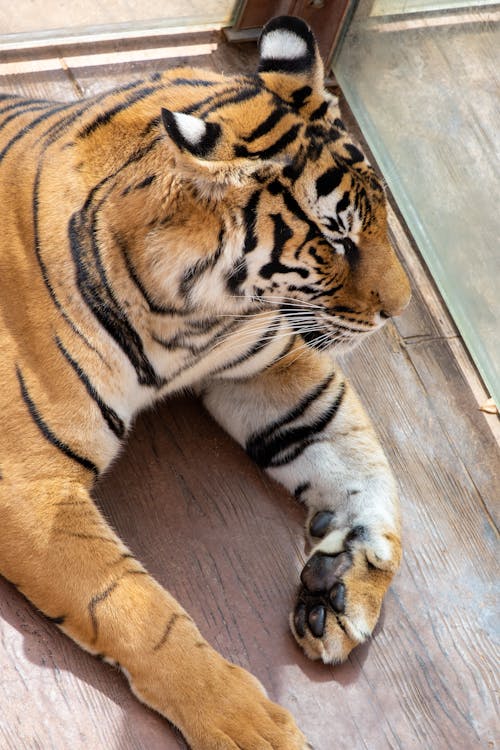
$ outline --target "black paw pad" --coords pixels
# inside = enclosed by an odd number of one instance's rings
[[[296,632],[299,637],[304,637],[306,628],[306,608],[305,604],[299,604],[296,608],[294,614],[294,625]]]
[[[320,604],[318,604],[311,609],[308,616],[308,622],[312,635],[318,638],[322,637],[324,632],[326,620],[326,610],[324,606]]]
[[[329,601],[332,608],[336,613],[340,614],[344,613],[345,609],[345,585],[341,582],[337,582],[333,587],[330,592],[329,597]]]
[[[323,538],[329,529],[335,514],[330,511],[320,511],[312,518],[309,529],[311,536],[318,538]]]
[[[315,593],[325,592],[331,589],[341,576],[350,568],[352,563],[350,555],[345,552],[335,556],[317,552],[308,561],[302,571],[301,576],[301,581],[308,591]]]

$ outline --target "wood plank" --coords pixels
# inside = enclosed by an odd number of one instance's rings
[[[113,86],[148,75],[154,71],[161,72],[166,69],[180,65],[207,68],[212,68],[212,59],[222,39],[222,35],[214,30],[201,33],[180,34],[158,40],[152,39],[144,40],[139,44],[135,41],[113,41],[98,46],[97,52],[101,54],[129,54],[129,59],[126,63],[120,62],[105,64],[96,69],[92,66],[80,65],[73,59],[67,60],[64,54],[75,54],[68,50],[62,50],[63,59],[67,61],[67,65],[78,84],[84,96],[90,96],[98,94]],[[143,45],[149,55],[153,55],[155,59],[141,60],[141,49]],[[168,44],[170,57],[162,56],[162,51]]]
[[[79,97],[79,92],[71,76],[60,61],[58,68],[41,73],[36,70],[36,65],[33,65],[33,70],[27,70],[22,74],[10,74],[0,77],[0,91],[13,93],[34,98],[45,98],[53,100],[69,101]]]
[[[265,476],[190,397],[174,399],[141,416],[122,456],[98,487],[96,497],[106,516],[151,572],[174,593],[195,618],[205,636],[228,657],[256,673],[274,698],[291,709],[317,750],[401,750],[494,748],[499,734],[493,694],[498,685],[495,667],[495,621],[496,539],[491,520],[500,492],[496,447],[433,311],[418,291],[410,308],[397,325],[391,324],[346,358],[344,365],[373,418],[401,487],[406,552],[403,566],[386,601],[381,622],[371,642],[357,649],[343,666],[332,668],[306,660],[288,633],[287,620],[304,555],[302,530],[303,512],[285,492]],[[0,747],[111,750],[175,749],[187,747],[162,718],[138,703],[117,671],[82,652],[45,620],[7,583],[0,580],[0,666],[1,680]],[[93,93],[158,67],[146,62],[137,68],[71,71],[80,90]],[[255,53],[248,44],[241,48],[220,46],[206,63],[214,70],[254,70]],[[59,87],[69,99],[73,86],[64,78],[39,81],[39,93]],[[36,81],[23,82],[18,84],[35,94]]]

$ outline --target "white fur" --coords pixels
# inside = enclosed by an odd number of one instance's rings
[[[195,147],[202,139],[206,132],[206,125],[201,119],[182,113],[174,112],[173,114],[178,128],[183,137]]]
[[[305,41],[292,31],[277,29],[265,35],[262,41],[261,48],[261,57],[264,59],[298,59],[305,56],[307,51],[307,46]]]

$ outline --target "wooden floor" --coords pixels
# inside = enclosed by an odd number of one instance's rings
[[[332,668],[306,660],[288,633],[287,620],[304,555],[302,536],[303,512],[286,493],[263,474],[190,397],[173,400],[140,417],[126,451],[97,489],[97,502],[131,548],[163,585],[169,588],[196,619],[203,633],[225,656],[257,673],[274,699],[291,709],[316,750],[424,750],[497,748],[500,738],[494,691],[498,690],[498,653],[495,649],[495,520],[500,495],[499,468],[495,418],[482,415],[461,364],[472,373],[460,341],[410,245],[396,223],[392,229],[414,284],[414,297],[407,313],[349,356],[344,365],[373,418],[400,484],[404,518],[405,560],[388,597],[373,641],[357,649],[343,666]],[[172,750],[186,745],[161,717],[136,702],[119,672],[82,652],[33,609],[8,583],[0,579],[0,750]],[[172,64],[172,60],[100,68],[70,68],[62,60],[59,71],[0,78],[0,89],[65,99],[97,92],[117,82]],[[217,35],[208,40],[219,46],[212,54],[188,62],[227,72],[252,69],[256,55],[253,47],[225,47]]]

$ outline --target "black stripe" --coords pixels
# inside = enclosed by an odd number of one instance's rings
[[[82,102],[73,103],[74,111],[51,126],[42,134],[42,138],[47,138],[47,142],[44,147],[44,149],[54,143],[60,135],[64,133],[65,129],[67,128],[97,104],[102,101],[113,96],[118,95],[144,84],[144,80],[137,80],[123,85],[111,91],[107,91]]]
[[[141,139],[148,135],[156,128],[160,125],[161,121],[161,116],[159,115],[150,120],[148,124],[144,127],[140,134],[140,139]]]
[[[343,194],[342,198],[337,202],[336,206],[336,210],[337,214],[339,214],[347,209],[350,203],[350,195],[349,191],[345,191]]]
[[[257,156],[261,159],[265,160],[270,158],[281,151],[287,146],[296,140],[298,134],[301,127],[300,123],[294,125],[290,128],[272,145],[265,149],[253,152],[249,151],[246,146],[240,145],[236,145],[234,148],[234,153],[236,157],[253,157]]]
[[[138,333],[132,326],[109,284],[99,251],[97,236],[97,215],[108,195],[104,195],[94,206],[92,202],[73,214],[68,225],[68,232],[70,247],[76,270],[77,287],[92,313],[124,352],[136,370],[138,381],[141,385],[160,387],[164,382],[155,372],[144,351],[143,343]]]
[[[33,220],[34,248],[35,255],[39,266],[42,278],[52,301],[72,330],[87,346],[98,355],[101,361],[105,362],[101,354],[88,340],[85,336],[78,328],[74,322],[68,315],[62,306],[50,281],[47,268],[42,258],[39,228],[39,193],[43,156],[39,162],[34,182],[32,206]]]
[[[200,320],[190,320],[187,325],[189,326],[196,335],[202,335],[207,333],[212,330],[221,324],[220,318],[216,317],[214,318],[204,318]]]
[[[179,619],[180,615],[177,613],[173,613],[169,619],[162,635],[162,636],[158,642],[153,648],[153,651],[158,651],[166,643],[171,631],[174,626],[176,621]]]
[[[297,218],[306,223],[309,227],[309,231],[305,241],[306,242],[318,237],[324,240],[324,236],[316,224],[310,219],[290,192],[279,180],[275,180],[269,184],[268,189],[273,195],[282,194],[286,208]]]
[[[53,617],[49,616],[45,614],[46,619],[54,624],[59,625],[60,625],[64,624],[65,620],[66,619],[64,615]]]
[[[312,88],[307,85],[293,91],[291,95],[291,99],[295,108],[299,109],[304,106],[307,101],[312,93]]]
[[[312,60],[310,56],[307,55],[302,57],[292,59],[286,58],[269,58],[261,60],[258,69],[259,73],[275,72],[284,73],[295,75],[301,74],[311,69],[312,64]]]
[[[145,178],[140,182],[136,184],[127,186],[122,192],[122,196],[126,196],[133,191],[143,189],[147,187],[156,179],[156,175],[153,174]]]
[[[328,170],[319,177],[316,181],[316,191],[318,198],[329,194],[339,186],[346,171],[339,167],[335,167]]]
[[[96,193],[105,185],[111,181],[125,169],[132,164],[141,160],[162,140],[160,136],[155,136],[151,141],[135,151],[115,170],[99,181],[90,191],[83,206],[82,210],[87,211],[94,200]]]
[[[257,247],[258,239],[255,229],[256,213],[262,190],[256,190],[251,196],[248,202],[243,209],[243,217],[245,229],[245,238],[243,250],[244,255],[251,252]]]
[[[118,439],[123,438],[125,431],[125,427],[124,423],[114,410],[107,405],[99,395],[86,374],[76,360],[71,356],[62,343],[57,335],[55,339],[57,346],[65,358],[69,363],[86,389],[91,398],[95,401],[101,412],[103,418],[106,422],[111,431],[115,434]]]
[[[311,114],[309,118],[310,122],[315,120],[320,119],[326,114],[329,106],[329,101],[325,101],[315,109]]]
[[[19,367],[16,367],[16,373],[20,387],[23,400],[26,405],[33,420],[41,432],[48,441],[68,457],[75,461],[85,468],[93,473],[97,476],[99,473],[97,466],[91,461],[75,452],[65,443],[59,439],[42,418],[35,404],[29,394],[23,377]]]
[[[354,144],[348,143],[344,144],[344,148],[349,152],[350,156],[349,163],[354,164],[364,161],[364,155]]]
[[[274,336],[270,335],[275,334],[282,321],[280,316],[275,318],[259,338],[251,347],[249,350],[211,372],[212,375],[229,370],[247,361],[268,346],[274,341]]]
[[[310,301],[314,301],[323,297],[333,297],[339,290],[343,288],[344,284],[343,283],[333,286],[328,289],[322,291],[318,291],[314,292]],[[328,314],[328,310],[324,311]]]
[[[270,115],[252,131],[249,135],[242,138],[245,142],[249,143],[261,137],[266,134],[276,126],[286,114],[286,110],[282,108],[277,108],[272,111]]]
[[[275,357],[266,367],[266,369],[270,369],[274,365],[286,356],[292,349],[295,343],[296,338],[295,334],[290,334],[290,340],[286,342],[286,344],[280,354]]]
[[[190,78],[183,78],[179,77],[171,80],[167,82],[172,85],[188,85],[198,87],[206,87],[215,85],[221,82],[217,80],[209,80]]]
[[[257,461],[259,447],[275,434],[276,434],[284,427],[297,419],[304,414],[311,404],[318,399],[331,384],[335,376],[334,370],[330,375],[325,378],[314,390],[309,393],[292,409],[279,419],[274,421],[262,430],[251,434],[246,443],[246,451]]]
[[[302,278],[308,278],[309,272],[306,268],[285,265],[280,261],[287,241],[293,237],[293,231],[283,219],[282,214],[270,214],[270,218],[272,219],[274,224],[273,243],[273,248],[271,254],[271,260],[259,269],[259,275],[265,279],[269,279],[276,274],[281,274],[296,273]]]
[[[283,176],[293,182],[295,182],[303,173],[308,156],[304,147],[300,146],[297,152],[290,163],[286,165],[282,172]]]
[[[307,125],[305,132],[306,138],[311,141],[311,144],[315,144],[319,148],[321,144],[330,144],[339,138],[340,138],[340,134],[337,129],[331,127],[327,128],[322,124],[316,123]]]
[[[97,194],[102,187],[112,180],[129,165],[140,160],[151,151],[161,139],[158,135],[150,143],[135,152],[115,171],[104,178],[91,189],[82,208],[71,217],[68,227],[70,246],[75,265],[78,287],[87,304],[101,324],[122,349],[134,367],[140,384],[157,387],[164,385],[165,381],[157,375],[145,354],[142,341],[137,331],[133,328],[110,287],[100,256],[97,238],[97,217],[100,209],[112,193],[114,186],[112,185],[102,198],[97,199]]]
[[[247,444],[261,441],[267,438],[286,425],[294,421],[304,414],[308,408],[329,386],[332,382],[335,376],[335,370],[330,375],[325,378],[315,389],[308,394],[292,409],[281,418],[273,422],[263,430],[250,436]]]
[[[195,112],[201,116],[205,117],[212,112],[229,105],[247,101],[257,96],[261,93],[261,89],[256,86],[243,87],[243,83],[231,87],[219,93],[213,93],[202,100],[186,107],[179,111],[185,114],[193,114]]]
[[[164,646],[170,634],[173,627],[178,620],[184,620],[193,623],[192,618],[188,614],[184,613],[172,613],[168,621],[162,636],[158,643],[153,647],[153,651],[157,651]],[[194,645],[198,646],[201,644],[197,643]]]
[[[148,186],[153,183],[153,182],[156,178],[156,177],[155,173],[145,178],[135,186],[135,189],[138,190],[142,189]]]
[[[336,399],[324,413],[310,424],[297,427],[284,431],[279,431],[258,445],[253,442],[250,450],[247,442],[246,450],[249,454],[261,467],[265,468],[281,466],[292,461],[304,452],[308,446],[315,442],[316,436],[324,430],[336,414],[342,402],[345,392],[345,384],[342,383]]]
[[[172,375],[171,375],[168,382],[170,383],[186,370],[199,363],[199,355],[214,348],[218,345],[221,336],[225,336],[235,328],[241,325],[241,321],[236,319],[225,325],[213,335],[208,342],[201,344],[194,344],[186,339],[186,337],[181,333],[175,335],[169,339],[162,339],[153,332],[152,338],[156,343],[168,350],[183,349],[196,358],[184,364]]]
[[[214,269],[223,253],[224,247],[224,229],[221,228],[218,239],[218,245],[216,250],[213,254],[199,260],[184,272],[180,285],[179,292],[182,296],[188,296],[196,282],[208,271]]]
[[[208,112],[212,111],[212,109],[216,109],[224,100],[223,97],[236,92],[236,96],[240,92],[240,88],[236,86],[217,93],[213,93],[201,100],[185,107],[179,110],[182,114],[195,114],[200,115],[200,110],[202,110],[205,105],[210,105]],[[214,98],[218,96],[218,101],[214,105]]]
[[[120,578],[112,583],[101,593],[93,597],[89,603],[88,610],[93,629],[93,637],[91,643],[95,643],[97,641],[98,631],[98,622],[95,610],[98,604],[106,599],[117,587],[119,584]]]
[[[355,309],[345,306],[339,306],[341,305],[330,308],[327,312],[328,314],[347,313],[352,315],[357,313]],[[357,320],[354,318],[350,319],[353,320]]]
[[[0,111],[0,114],[8,110],[14,109],[18,110],[8,116],[1,122],[0,127],[0,131],[4,128],[12,121],[30,112],[35,111],[46,110],[49,105],[45,104],[38,104],[32,105],[21,102],[17,102],[16,104],[5,108],[5,109]]]
[[[231,294],[236,294],[241,291],[241,284],[248,278],[248,270],[246,261],[244,256],[241,256],[235,263],[231,270],[227,275],[226,280],[227,288]]]
[[[11,148],[22,138],[34,129],[38,125],[42,122],[58,112],[73,106],[75,104],[66,104],[55,107],[47,111],[42,115],[35,119],[25,126],[14,136],[10,140],[0,153],[0,160],[1,162]]]
[[[155,314],[168,315],[185,315],[186,311],[177,309],[169,306],[161,305],[155,302],[139,276],[135,267],[131,259],[127,243],[120,235],[114,234],[113,238],[122,254],[128,272],[131,279],[147,303],[149,311]]]
[[[148,86],[136,92],[123,102],[118,103],[113,107],[101,113],[92,121],[85,126],[77,135],[78,138],[84,138],[90,135],[101,126],[107,124],[118,114],[127,109],[134,104],[146,98],[151,94],[158,90],[158,86]]]
[[[23,108],[35,106],[35,108],[43,108],[44,105],[47,108],[52,107],[54,103],[46,100],[38,99],[27,99],[23,98],[18,100],[15,102],[1,108],[0,111],[0,116],[6,112],[14,110],[19,108]]]

